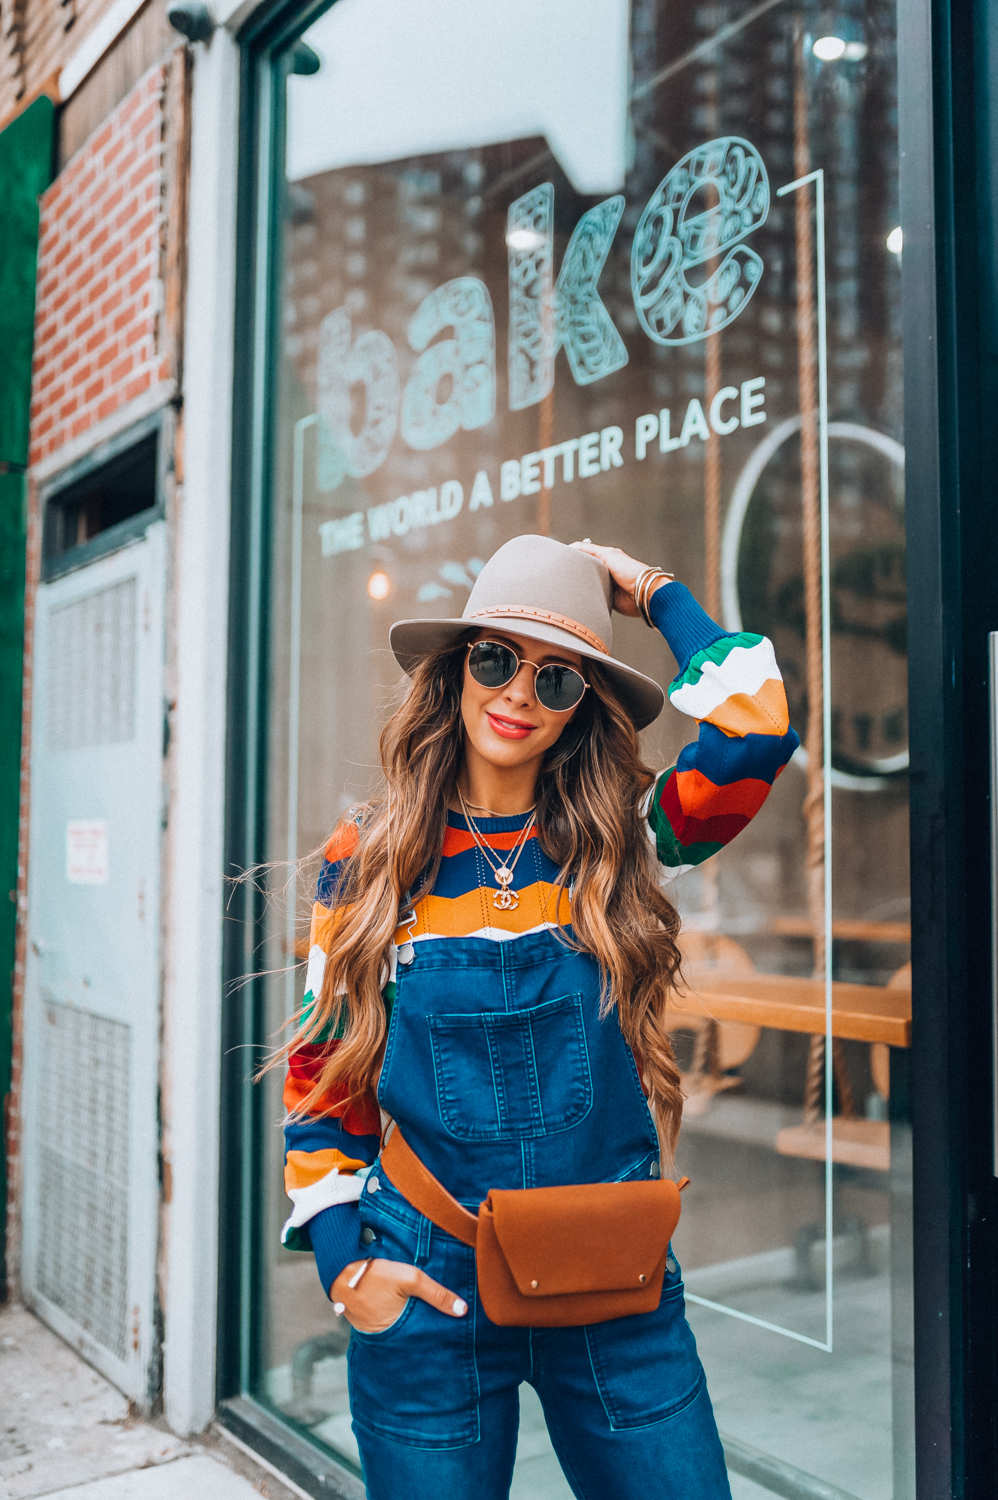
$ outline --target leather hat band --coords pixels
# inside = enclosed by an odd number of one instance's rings
[[[535,620],[558,627],[576,636],[605,655],[609,656],[609,649],[595,633],[583,625],[558,613],[529,606],[495,606],[480,609],[465,618],[471,621],[488,617],[503,617]]]

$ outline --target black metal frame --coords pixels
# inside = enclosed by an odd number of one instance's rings
[[[996,1186],[992,1156],[991,877],[988,806],[987,636],[998,616],[998,227],[998,0],[898,0],[909,597],[913,992],[913,1047],[910,1060],[895,1067],[896,1094],[911,1092],[913,1151],[913,1287],[909,1308],[898,1298],[895,1343],[900,1369],[910,1332],[914,1341],[916,1492],[919,1500],[992,1500],[998,1492],[998,1432],[996,1428]],[[260,149],[275,142],[266,115],[271,61],[326,5],[274,1],[243,31],[236,368],[247,373],[235,394],[228,729],[226,869],[234,875],[260,859],[264,793],[261,775],[264,719],[267,466],[271,437],[266,397],[275,298],[266,296],[266,231],[273,221],[271,158]],[[330,1466],[308,1459],[300,1439],[242,1394],[255,1268],[235,1252],[252,1247],[253,1157],[260,1121],[243,1083],[257,1038],[260,998],[253,986],[231,987],[255,968],[251,948],[260,900],[246,884],[228,900],[225,924],[218,1379],[222,1419],[250,1443],[285,1455],[299,1484],[318,1495],[335,1492]],[[910,1482],[899,1470],[896,1500],[910,1500]]]
[[[993,237],[995,134],[992,97],[997,18],[994,0],[900,0],[900,116],[902,155],[903,292],[908,541],[913,973],[913,1203],[916,1472],[918,1500],[994,1496],[998,1491],[995,1419],[995,1185],[992,1155],[991,988],[987,632],[998,625],[998,591],[994,569],[996,476],[994,419],[987,420],[995,385],[995,246]]]

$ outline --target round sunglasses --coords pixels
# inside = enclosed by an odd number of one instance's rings
[[[535,693],[539,702],[545,709],[555,712],[568,712],[579,704],[589,686],[582,674],[573,667],[559,663],[537,664],[528,662],[535,672]],[[499,689],[513,680],[522,663],[514,650],[499,641],[480,641],[470,644],[468,663],[471,676],[478,685],[490,690]]]

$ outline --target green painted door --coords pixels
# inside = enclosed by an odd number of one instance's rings
[[[0,1097],[3,1101],[4,1139],[0,1155],[0,1210],[6,1199],[6,1128],[10,1078],[12,1027],[12,980],[15,946],[26,523],[24,471],[27,461],[39,211],[38,198],[51,179],[54,106],[48,98],[39,98],[0,134],[0,201],[5,205],[0,220],[0,347],[5,352],[0,367]],[[0,1211],[0,1296],[5,1286],[4,1212]]]

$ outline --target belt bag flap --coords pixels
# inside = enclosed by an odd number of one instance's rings
[[[617,1291],[639,1291],[657,1280],[681,1212],[680,1191],[675,1181],[665,1180],[608,1183],[506,1191],[493,1189],[481,1209],[481,1219],[490,1219],[500,1249],[520,1293],[528,1298]]]

